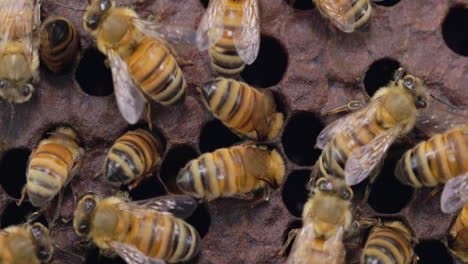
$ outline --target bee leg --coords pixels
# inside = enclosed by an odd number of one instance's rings
[[[21,192],[21,195],[20,200],[19,200],[16,202],[17,206],[20,206],[24,200],[27,194],[27,191],[26,186],[24,186]]]
[[[424,202],[427,202],[444,189],[443,188],[444,185],[439,185],[441,184],[437,185],[429,192],[429,193],[424,200]]]
[[[146,97],[145,96],[146,104],[146,114],[148,125],[150,130],[153,130],[152,121],[153,120],[152,117],[152,112],[151,105],[150,101],[146,99]]]
[[[141,175],[143,176],[139,177],[131,183],[128,187],[129,190],[132,190],[138,186],[148,175],[148,174],[144,175]]]
[[[57,203],[54,216],[50,224],[50,227],[48,228],[52,229],[52,228],[55,224],[56,220],[59,218],[60,214],[60,209],[62,204],[64,192],[63,193],[63,189],[61,190],[60,190],[57,201]]]
[[[251,208],[255,207],[260,204],[264,202],[265,202],[269,201],[269,197],[271,193],[271,188],[269,187],[264,187],[264,189],[263,187],[257,195],[256,194],[257,198],[255,199],[253,199],[250,205]]]
[[[281,249],[278,253],[277,256],[284,256],[284,254],[291,244],[297,235],[297,234],[300,229],[298,228],[294,229],[291,229],[288,234],[288,238],[284,244],[283,245]]]
[[[321,112],[321,115],[324,115],[337,114],[345,111],[350,112],[358,110],[363,107],[363,104],[359,101],[354,100],[352,101],[351,101],[347,104],[333,109],[325,112]]]
[[[310,191],[309,192],[313,190],[315,185],[316,180],[318,179],[320,175],[319,173],[319,169],[316,163],[313,168],[311,172],[310,177],[308,181],[305,186],[306,190]]]

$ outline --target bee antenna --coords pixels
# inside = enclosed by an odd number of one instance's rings
[[[442,100],[438,98],[432,94],[430,94],[431,97],[437,101],[451,108],[456,110],[460,110],[460,108]]]
[[[81,11],[83,12],[87,10],[85,9],[80,9],[65,5],[61,3],[57,2],[55,2],[56,5],[69,9],[76,11]]]

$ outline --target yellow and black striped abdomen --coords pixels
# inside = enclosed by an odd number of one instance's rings
[[[184,221],[169,214],[157,213],[149,210],[145,213],[137,215],[133,214],[129,217],[130,224],[126,234],[121,242],[135,246],[140,251],[147,256],[164,260],[170,263],[184,261],[188,260],[197,254],[199,250],[200,238],[197,231],[190,225]]]
[[[461,128],[452,130],[446,133],[436,135],[427,141],[422,142],[413,148],[407,151],[397,165],[395,172],[396,176],[402,183],[416,187],[431,187],[441,183],[445,183],[450,179],[468,172],[468,128]]]
[[[410,264],[413,259],[413,255],[414,255],[412,242],[410,241],[409,232],[402,224],[397,225],[403,229],[385,226],[381,227],[374,227],[369,236],[363,251],[361,263],[366,264],[372,264],[376,263],[383,264]]]
[[[114,144],[111,148],[107,156],[105,164],[105,173],[106,177],[110,182],[120,184],[125,184],[144,176],[149,173],[160,163],[162,154],[162,142],[151,134],[143,129],[138,129],[126,133],[116,140]]]
[[[239,29],[242,25],[243,9],[242,11],[243,1],[228,0],[226,3],[226,8],[224,14],[219,14],[224,16],[222,20],[222,25],[218,25],[216,26],[223,29],[222,37],[210,48],[209,52],[212,68],[217,72],[223,75],[230,76],[240,73],[245,68],[245,63],[239,55],[236,49],[233,37],[235,31]]]
[[[182,71],[178,65],[174,56],[166,46],[158,41],[150,38],[146,38],[138,45],[133,54],[126,58],[126,62],[130,72],[134,80],[143,91],[154,100],[163,105],[170,105],[175,103],[185,95],[186,87],[187,86]]]
[[[365,25],[369,21],[372,11],[372,7],[369,0],[313,0],[319,9],[326,17],[330,18],[331,22],[341,30],[349,33],[354,31]]]
[[[54,198],[67,181],[71,179],[73,169],[83,154],[83,150],[79,145],[77,137],[74,131],[69,128],[59,128],[49,136],[49,138],[42,140],[39,145],[32,153],[28,164],[26,189],[31,203],[36,207],[44,207]]]
[[[55,18],[50,18],[42,25],[40,47],[40,58],[50,71],[58,73],[62,72],[71,66],[75,59],[78,53],[79,41],[78,34],[73,24],[65,18],[57,17]]]

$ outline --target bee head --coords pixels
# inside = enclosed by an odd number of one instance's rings
[[[22,103],[26,102],[30,100],[34,91],[34,86],[30,83],[14,83],[6,79],[0,79],[0,97],[4,98],[5,99],[14,103]]]
[[[104,13],[109,10],[109,9],[115,5],[113,1],[109,0],[93,0],[87,8],[83,18],[84,24],[84,28],[89,31],[91,32],[95,31],[98,27]]]
[[[36,254],[37,258],[42,262],[47,262],[51,259],[53,252],[53,247],[52,242],[50,238],[48,229],[40,223],[35,223],[31,226],[30,233],[33,242],[35,246]]]
[[[73,224],[75,231],[79,236],[88,238],[91,230],[91,224],[92,216],[94,212],[98,202],[98,198],[96,194],[88,194],[83,197],[80,200],[75,211],[73,220]]]
[[[412,94],[416,108],[419,109],[426,108],[428,104],[428,99],[429,97],[426,91],[426,88],[424,83],[421,79],[409,74],[404,75],[404,71],[403,68],[399,68],[395,73],[394,82],[400,86],[408,90]]]
[[[316,189],[315,192],[319,192],[328,194],[336,196],[343,200],[351,200],[353,196],[353,193],[351,188],[343,182],[336,180],[329,179],[325,178],[321,178],[317,181],[316,185]]]

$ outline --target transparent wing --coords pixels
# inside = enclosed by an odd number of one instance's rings
[[[338,132],[344,129],[350,129],[351,127],[355,127],[365,122],[369,122],[369,117],[372,117],[374,115],[375,111],[381,100],[379,97],[373,100],[362,109],[351,113],[333,122],[320,132],[319,136],[317,138],[316,146],[320,148],[320,149],[324,149],[329,142],[336,134]]]
[[[275,186],[275,183],[271,182],[271,177],[269,169],[269,159],[271,154],[269,150],[258,147],[251,145],[253,146],[246,146],[245,154],[242,158],[246,171],[253,175],[257,178],[262,180],[266,182],[271,186]]]
[[[441,197],[441,208],[442,212],[449,214],[449,213],[453,213],[460,209],[464,204],[468,202],[468,173],[465,174],[452,179],[447,182],[444,187]]]
[[[337,1],[335,0],[322,0],[320,1],[314,1],[321,12],[325,16],[337,27],[341,30],[345,32],[353,32],[354,28],[353,29],[353,24],[354,16],[345,16],[352,7],[352,2],[354,1],[348,0]]]
[[[262,91],[263,94],[260,99],[256,93],[254,93],[255,97],[254,111],[252,113],[252,121],[255,129],[258,135],[258,139],[256,140],[261,140],[265,138],[268,134],[269,130],[268,116],[277,109],[275,109],[275,105],[276,106],[273,95],[269,90]]]
[[[152,258],[147,256],[140,251],[136,248],[134,246],[118,242],[110,242],[111,246],[120,257],[125,260],[126,263],[131,264],[167,264],[164,260]]]
[[[2,23],[0,27],[0,49],[3,49],[8,41],[14,39],[22,39],[22,42],[26,45],[28,54],[32,57],[33,45],[32,33],[34,26],[34,19],[36,16],[35,11],[36,3],[32,0],[7,0],[2,2],[2,12],[0,12],[0,23]]]
[[[130,124],[135,124],[138,120],[144,108],[145,99],[138,87],[136,86],[131,78],[126,62],[121,59],[119,55],[113,51],[109,49],[108,57],[110,66],[112,73],[115,94],[118,107],[122,115],[126,121]]]
[[[128,208],[137,207],[141,207],[147,209],[154,210],[160,212],[166,212],[170,213],[175,216],[181,218],[186,218],[190,216],[194,212],[198,205],[196,201],[192,198],[188,196],[184,195],[166,195],[157,197],[138,201],[133,201],[125,204],[124,202],[121,206]]]
[[[146,36],[167,41],[168,43],[178,45],[183,44],[194,45],[196,37],[196,31],[188,26],[180,25],[173,25],[160,23],[152,21],[144,20],[137,18],[133,20],[133,25],[146,35]]]
[[[254,62],[258,55],[260,44],[260,16],[259,11],[258,0],[245,0],[243,6],[243,15],[241,25],[242,25],[239,30],[235,31],[233,37],[237,52],[242,59],[245,63],[250,65]]]
[[[388,149],[398,136],[399,136],[402,129],[400,126],[396,126],[387,130],[376,137],[368,144],[353,150],[349,156],[345,166],[345,179],[347,184],[351,186],[359,183],[365,179],[375,170],[377,166],[380,166]]]
[[[227,0],[211,0],[200,22],[198,29],[196,33],[196,40],[197,46],[200,51],[206,50],[215,44],[222,36],[224,29],[223,19],[227,2]]]

